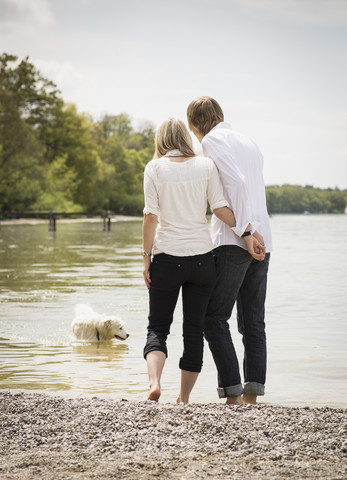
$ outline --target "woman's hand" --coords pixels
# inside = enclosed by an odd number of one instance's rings
[[[143,276],[147,287],[149,290],[151,281],[150,276],[151,254],[153,246],[158,218],[157,215],[149,213],[144,215],[143,222],[143,252],[148,254],[143,256],[144,265],[143,270]]]
[[[150,287],[151,280],[150,277],[150,273],[151,257],[149,256],[145,256],[144,259],[143,275],[146,285],[149,290]]]
[[[253,237],[257,239],[259,243],[263,246],[265,246],[265,244],[263,236],[257,231],[256,230],[253,234]]]

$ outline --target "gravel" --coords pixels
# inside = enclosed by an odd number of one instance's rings
[[[266,405],[250,406],[229,406],[218,404],[199,404],[181,405],[144,402],[117,401],[93,397],[68,399],[41,394],[11,393],[2,390],[0,394],[0,479],[111,479],[178,479],[182,480],[201,479],[281,479],[285,478],[306,479],[347,479],[347,430],[346,409],[316,408],[290,408]]]

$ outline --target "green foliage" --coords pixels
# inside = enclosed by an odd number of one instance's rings
[[[42,80],[39,74],[32,65],[28,64],[27,59],[17,62],[17,57],[5,54],[0,56],[0,181],[0,208],[4,210],[13,209],[19,209],[35,201],[39,188],[39,180],[42,175],[43,159],[43,148],[38,139],[36,128],[37,120],[47,105],[53,103],[56,97],[49,82]],[[37,83],[37,92],[34,88]]]
[[[37,200],[32,207],[35,210],[52,210],[66,212],[82,212],[82,207],[74,203],[75,192],[77,187],[76,179],[77,175],[75,171],[67,166],[66,161],[67,155],[60,157],[58,157],[49,165],[47,173],[45,177],[45,188],[41,191]]]
[[[104,209],[131,214],[141,213],[143,206],[142,182],[145,164],[152,158],[154,150],[154,129],[150,123],[144,123],[135,131],[129,116],[123,113],[119,115],[105,115],[100,121],[95,122],[85,114],[78,113],[74,105],[64,103],[55,85],[43,77],[27,57],[19,62],[16,56],[4,54],[0,58],[0,211],[45,210],[49,209],[72,212],[79,211],[99,212]]]
[[[46,147],[46,158],[49,163],[62,156],[66,157],[66,166],[76,174],[76,181],[72,201],[79,205],[83,205],[85,209],[91,208],[93,201],[93,197],[96,183],[101,174],[101,162],[94,134],[93,125],[86,115],[77,113],[76,106],[71,105],[64,105],[59,109],[41,134],[41,139]]]
[[[316,188],[308,185],[304,187],[295,185],[283,185],[281,186],[272,186],[266,187],[266,191],[267,205],[269,213],[302,213],[306,211],[313,213],[343,213],[347,202],[347,190],[342,191],[337,188],[333,190]]]
[[[123,141],[129,138],[133,131],[133,126],[132,128],[130,117],[126,114],[122,113],[122,114],[116,116],[106,115],[102,118],[100,122],[105,139],[108,139],[112,137],[116,137]]]
[[[138,132],[133,129],[130,118],[125,114],[114,116],[105,116],[95,126],[94,132],[98,140],[99,150],[102,163],[102,175],[96,186],[96,192],[103,192],[103,198],[97,197],[99,205],[116,213],[123,213],[131,215],[141,214],[144,202],[143,193],[143,174],[146,163],[153,157],[154,149],[154,127],[148,123],[142,125]]]
[[[28,205],[33,204],[37,200],[41,187],[41,182],[43,174],[40,159],[32,156],[21,154],[12,155],[11,164],[12,168],[8,168],[8,163],[1,168],[0,185],[0,206],[3,211],[20,211],[27,210]]]

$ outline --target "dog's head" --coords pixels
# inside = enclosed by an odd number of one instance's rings
[[[110,318],[106,320],[104,325],[110,339],[111,338],[116,338],[120,340],[126,340],[129,336],[125,329],[123,322],[121,321],[117,318]]]

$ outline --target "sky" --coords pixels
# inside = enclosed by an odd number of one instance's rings
[[[201,95],[211,96],[217,100],[224,110],[225,118],[234,129],[251,137],[259,146],[264,156],[264,179],[266,185],[296,184],[327,188],[347,189],[347,0],[51,0],[0,0],[0,53],[14,54],[21,59],[28,56],[46,78],[53,80],[61,91],[64,101],[76,104],[79,112],[87,112],[97,121],[105,114],[127,113],[136,125],[148,120],[158,127],[162,121],[171,116],[180,118],[186,122],[186,110],[190,101]]]

